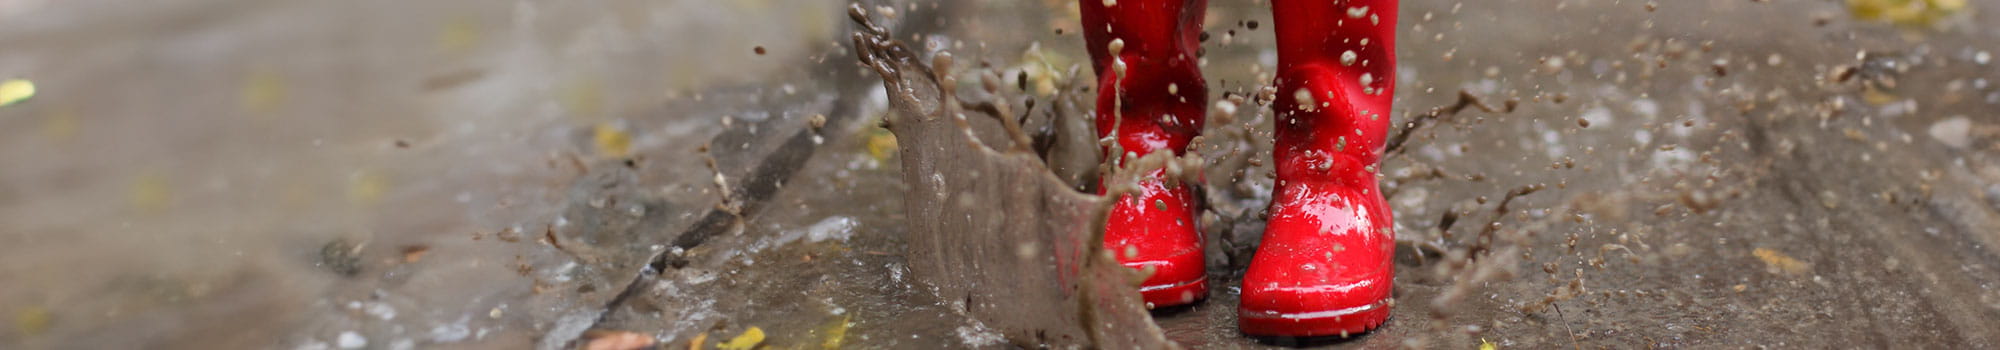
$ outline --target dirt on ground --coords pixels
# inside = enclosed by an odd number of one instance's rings
[[[1259,99],[1276,63],[1265,0],[1210,1],[1202,59],[1216,107],[1186,169],[1205,186],[1210,298],[1189,308],[1143,312],[1092,248],[1102,198],[1074,189],[1101,170],[1073,137],[1091,87],[1075,7],[1068,1],[541,1],[337,2],[201,0],[150,2],[20,0],[0,3],[0,78],[33,81],[34,97],[0,107],[0,266],[0,348],[573,348],[601,345],[734,349],[1139,347],[1232,348],[1991,348],[2000,340],[2000,88],[2000,3],[1870,0],[1593,0],[1403,1],[1395,127],[1408,140],[1383,161],[1383,189],[1397,215],[1396,307],[1386,327],[1350,340],[1258,340],[1235,330],[1236,285],[1263,228],[1259,212],[1269,200],[1271,115]]]

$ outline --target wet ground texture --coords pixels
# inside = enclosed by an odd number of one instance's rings
[[[1404,1],[1395,121],[1408,140],[1383,161],[1384,189],[1395,210],[1400,241],[1395,311],[1387,327],[1351,340],[1254,340],[1235,331],[1235,286],[1262,229],[1258,212],[1270,198],[1270,114],[1259,102],[1274,62],[1267,3],[1211,0],[1203,56],[1216,107],[1196,153],[1205,189],[1213,287],[1208,300],[1188,308],[1142,312],[1089,250],[1101,199],[1070,189],[1095,168],[1064,122],[1082,117],[1092,92],[1074,8],[1065,1],[890,1],[859,4],[872,28],[851,22],[848,3],[828,1],[362,2],[325,3],[188,0],[150,4],[32,0],[0,4],[0,77],[34,80],[36,97],[0,108],[0,232],[0,348],[576,348],[622,340],[665,348],[913,348],[1157,347],[1165,339],[1187,348],[1548,348],[1736,347],[1987,348],[2000,342],[2000,109],[2000,4],[1922,0],[1919,11],[1895,1],[1603,0]]]

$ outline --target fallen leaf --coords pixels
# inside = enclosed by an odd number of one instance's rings
[[[866,149],[871,158],[878,162],[884,162],[898,150],[898,142],[894,134],[886,129],[878,128],[869,128],[864,137]]]
[[[593,330],[586,333],[587,342],[583,348],[587,350],[630,350],[646,348],[656,344],[655,339],[648,335],[624,331]]]
[[[37,91],[33,82],[25,79],[11,79],[0,82],[0,106],[5,106],[24,101],[34,96]]]
[[[427,254],[430,249],[427,245],[411,245],[403,248],[404,263],[414,263],[421,260],[424,255]]]
[[[243,110],[260,115],[273,112],[285,102],[287,95],[287,85],[284,78],[275,72],[264,70],[257,70],[246,74],[241,83],[242,87],[239,93],[239,105]]]
[[[19,312],[15,318],[15,326],[20,334],[30,336],[38,335],[46,331],[52,322],[53,316],[47,309],[39,306],[32,306]]]
[[[353,173],[350,177],[346,195],[353,204],[366,205],[378,203],[386,193],[390,185],[388,177],[377,171],[365,169]]]
[[[446,52],[455,54],[467,52],[476,47],[482,38],[480,24],[475,18],[467,17],[452,19],[440,26],[434,40],[438,48]]]
[[[1962,12],[1967,8],[1967,1],[1963,0],[1847,0],[1849,13],[1858,18],[1912,26],[1925,26],[1937,24]]]
[[[1770,269],[1783,272],[1792,275],[1798,275],[1803,274],[1809,270],[1810,266],[1808,263],[1799,260],[1777,251],[1765,248],[1757,248],[1753,250],[1753,256],[1764,262]]]
[[[594,144],[601,155],[610,158],[623,158],[629,154],[631,139],[630,134],[608,123],[600,123],[594,127]]]
[[[851,324],[851,316],[846,316],[834,321],[822,328],[823,335],[821,344],[823,349],[830,350],[838,349],[842,347],[846,333]]]
[[[155,212],[166,209],[172,201],[172,186],[165,177],[151,172],[147,172],[134,179],[128,192],[128,197],[131,204],[140,209],[151,212]]]
[[[724,350],[750,350],[761,344],[765,339],[765,333],[758,327],[752,326],[741,334],[724,343],[718,344],[716,348]]]
[[[688,348],[690,350],[700,350],[705,342],[708,335],[706,331],[695,336],[691,341]]]

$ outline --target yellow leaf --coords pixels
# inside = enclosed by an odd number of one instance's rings
[[[840,349],[843,345],[845,336],[850,325],[851,316],[846,316],[834,321],[821,329],[824,333],[821,345],[823,349],[828,350]]]
[[[1901,25],[1917,26],[1932,25],[1961,13],[1967,9],[1967,2],[1963,0],[1848,0],[1847,5],[1849,13],[1857,18],[1894,23]]]
[[[449,21],[443,24],[439,29],[435,39],[436,45],[443,51],[454,54],[467,52],[476,47],[482,36],[479,24],[476,19],[468,17],[461,17]]]
[[[0,83],[0,106],[6,106],[26,100],[34,96],[36,92],[36,90],[33,82],[25,79],[11,79]]]
[[[244,78],[239,96],[240,107],[247,111],[260,114],[272,112],[284,103],[287,94],[284,79],[277,73],[266,70],[259,70],[251,73]]]
[[[1966,8],[1967,0],[1928,0],[1931,6],[1941,11],[1958,11]]]
[[[753,326],[739,335],[726,342],[717,345],[717,349],[728,350],[750,350],[763,343],[765,336],[764,332],[759,328]]]
[[[865,142],[866,150],[873,159],[879,162],[885,161],[897,151],[898,144],[895,135],[886,129],[876,128],[871,127],[865,136]]]
[[[1880,106],[1895,102],[1900,98],[1896,96],[1872,87],[1863,89],[1862,98],[1864,102],[1874,106]]]
[[[1783,272],[1787,274],[1796,275],[1802,274],[1808,271],[1811,266],[1807,263],[1799,260],[1777,251],[1765,248],[1757,248],[1753,250],[1753,256],[1764,262],[1768,268]]]
[[[373,204],[379,201],[387,191],[389,186],[389,179],[378,172],[370,170],[362,170],[353,175],[350,179],[347,190],[348,197],[353,204]]]
[[[608,123],[600,123],[594,127],[594,144],[601,155],[611,158],[623,158],[628,155],[630,146],[630,134]]]
[[[21,334],[31,336],[38,335],[46,331],[52,322],[53,315],[45,308],[38,306],[32,306],[16,314],[15,325]]]
[[[134,179],[129,191],[130,202],[136,207],[149,211],[157,211],[165,209],[170,204],[172,196],[171,186],[165,177],[155,174],[145,174]]]
[[[1498,346],[1490,342],[1483,338],[1482,338],[1479,346],[1479,350],[1497,350]]]

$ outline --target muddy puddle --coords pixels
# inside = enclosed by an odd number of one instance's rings
[[[1267,2],[1211,0],[1202,55],[1214,108],[1190,171],[1205,179],[1210,299],[1187,308],[1147,313],[1118,289],[1119,272],[1090,253],[1102,199],[1071,189],[1096,170],[1061,121],[1091,108],[1071,97],[1090,86],[1075,7],[1065,1],[877,1],[858,4],[873,29],[850,20],[850,3],[834,1],[342,2],[187,0],[146,3],[29,0],[0,3],[0,78],[32,81],[34,96],[0,107],[0,249],[0,348],[237,348],[344,349],[653,347],[658,348],[1416,348],[1988,348],[2000,340],[2000,103],[2000,3],[1940,1],[1536,0],[1402,2],[1395,125],[1408,139],[1382,163],[1399,235],[1395,311],[1386,327],[1353,340],[1294,343],[1248,340],[1234,329],[1237,286],[1263,225],[1258,212],[1270,198],[1271,113],[1257,100],[1275,65]],[[991,114],[1026,115],[1015,129]]]

